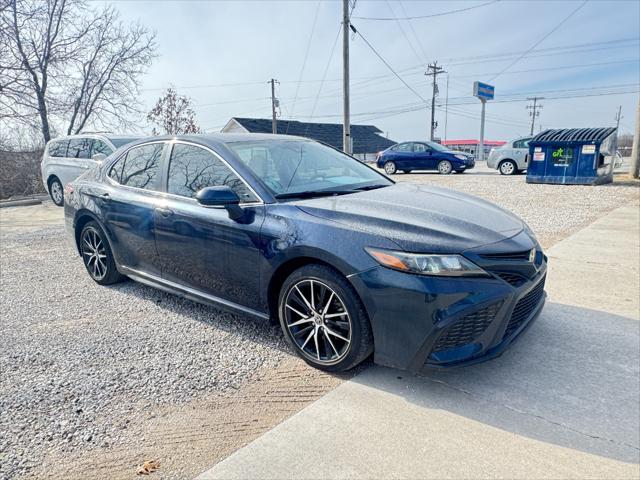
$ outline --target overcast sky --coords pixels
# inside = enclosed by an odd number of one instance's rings
[[[530,123],[525,101],[512,101],[535,95],[546,97],[538,122],[545,128],[601,126],[613,125],[618,106],[622,104],[621,130],[631,132],[640,88],[640,1],[589,1],[581,8],[582,1],[464,1],[358,0],[351,18],[355,27],[415,92],[410,91],[385,65],[359,36],[351,37],[352,123],[374,124],[396,141],[426,138],[428,128],[426,99],[430,101],[431,87],[424,73],[426,63],[436,60],[448,71],[449,112],[446,119],[446,139],[479,138],[480,102],[470,96],[474,79],[492,83],[496,90],[496,100],[487,104],[486,139],[506,140],[529,133]],[[331,50],[340,29],[342,1],[148,1],[128,0],[115,2],[125,21],[140,21],[157,32],[159,57],[143,80],[145,109],[149,109],[163,89],[170,85],[193,99],[199,125],[209,131],[217,131],[233,116],[270,118],[269,78],[279,79],[277,93],[281,103],[281,118],[340,123],[342,112],[341,78],[342,74],[341,37],[331,58]],[[438,76],[439,89],[436,136],[445,138],[446,75]],[[414,17],[444,13],[475,6],[479,7],[430,18],[395,21],[396,17]],[[358,17],[380,17],[392,20],[372,20]]]

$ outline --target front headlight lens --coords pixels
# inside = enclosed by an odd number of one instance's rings
[[[466,160],[467,157],[463,155],[457,154],[455,155],[453,155],[457,158],[462,160]]]
[[[425,275],[442,276],[489,276],[486,272],[476,265],[462,256],[458,255],[446,255],[418,254],[387,250],[372,248],[369,247],[364,249],[377,261],[383,266],[394,269],[407,272]]]

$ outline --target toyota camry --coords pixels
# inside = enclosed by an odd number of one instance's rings
[[[348,370],[372,355],[375,363],[415,371],[472,364],[499,356],[530,326],[543,307],[547,259],[531,230],[520,218],[489,202],[447,189],[404,183],[398,184],[363,163],[331,147],[308,139],[289,136],[250,134],[151,137],[122,147],[97,167],[65,187],[65,216],[67,231],[91,278],[101,286],[119,282],[126,277],[188,298],[278,323],[294,351],[312,366],[329,371]]]

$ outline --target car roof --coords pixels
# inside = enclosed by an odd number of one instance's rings
[[[209,133],[207,134],[189,134],[154,136],[142,137],[131,144],[141,144],[149,142],[160,141],[175,140],[196,143],[214,148],[228,148],[228,144],[239,142],[262,141],[270,141],[295,140],[309,142],[317,142],[309,138],[290,135],[259,133]]]
[[[66,135],[60,136],[52,139],[49,141],[59,141],[72,139],[85,138],[104,138],[109,140],[126,139],[139,139],[146,138],[142,135],[138,134],[133,134],[129,135],[125,134],[114,134],[106,132],[87,132],[78,134]]]

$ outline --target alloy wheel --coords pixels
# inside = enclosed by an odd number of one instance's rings
[[[285,323],[292,340],[304,356],[316,363],[328,365],[337,363],[348,354],[351,342],[352,328],[351,319],[343,301],[334,290],[324,283],[314,279],[304,279],[299,281],[290,288],[286,296],[284,304],[284,311]]]
[[[94,228],[90,227],[83,231],[81,240],[83,261],[90,275],[96,280],[102,280],[107,274],[107,254],[104,243],[99,234]]]
[[[63,201],[63,192],[62,187],[59,181],[55,180],[51,183],[50,189],[51,195],[54,202],[58,205],[60,205]]]
[[[514,173],[515,171],[515,166],[513,162],[509,161],[504,161],[500,166],[500,170],[502,174],[506,175],[510,175]]]
[[[446,161],[443,161],[438,164],[438,169],[439,173],[443,174],[447,174],[451,173],[452,169],[452,166],[450,162]]]
[[[391,175],[395,173],[397,169],[395,163],[391,161],[384,163],[384,168],[386,174]]]

